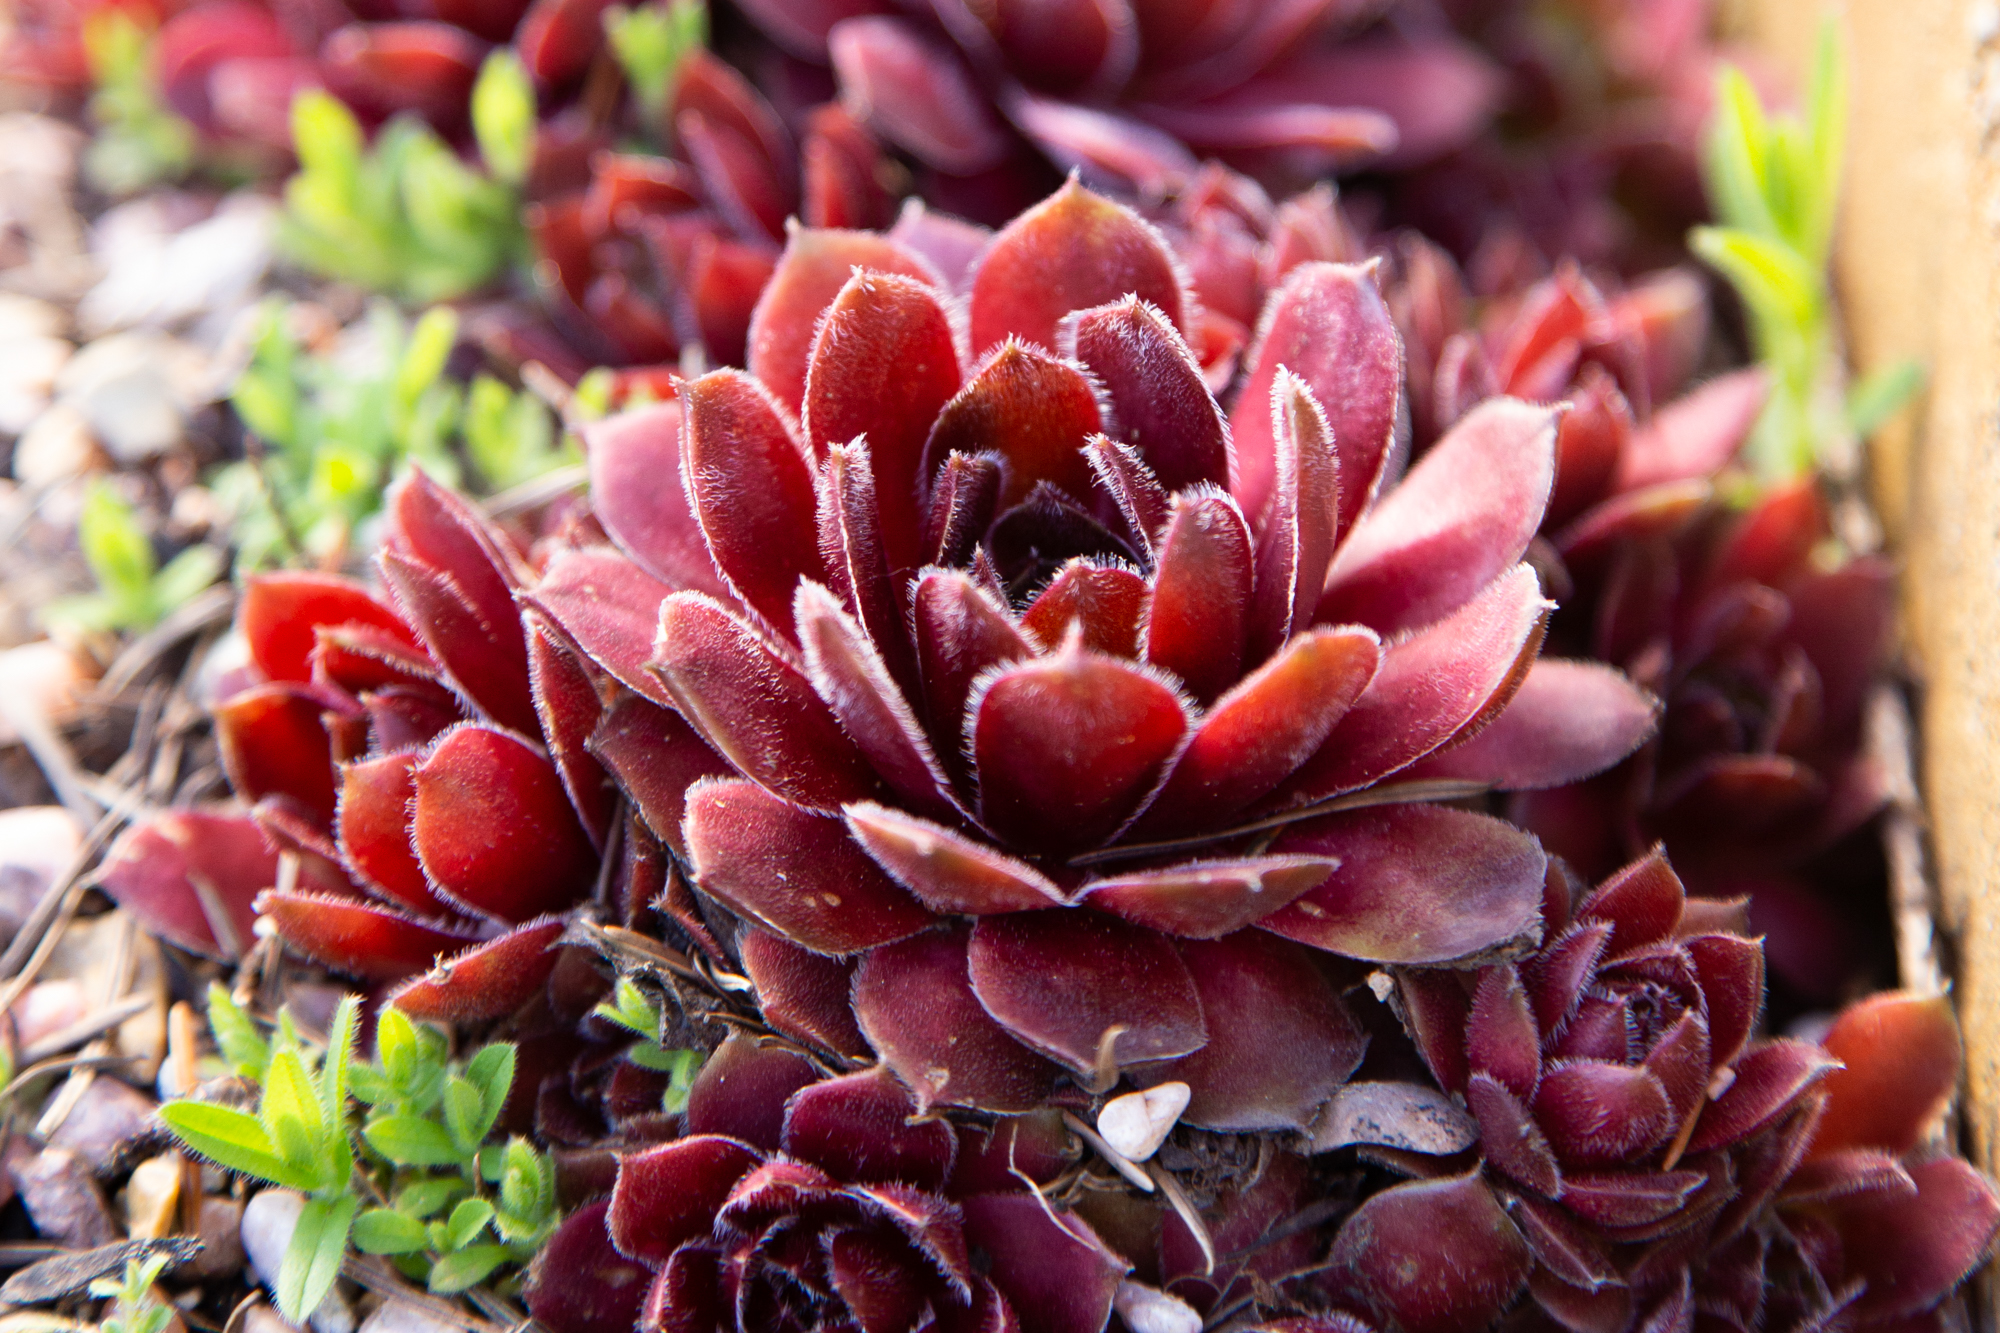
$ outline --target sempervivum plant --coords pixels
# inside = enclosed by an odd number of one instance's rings
[[[588,669],[535,613],[518,610],[513,595],[532,574],[508,537],[418,471],[392,496],[380,567],[394,604],[357,583],[330,575],[279,572],[249,579],[239,620],[250,663],[226,681],[213,713],[230,785],[251,816],[174,815],[126,834],[101,875],[106,890],[178,943],[232,954],[249,942],[245,916],[250,901],[292,948],[350,975],[381,983],[411,977],[442,955],[461,955],[445,1009],[427,1008],[421,988],[405,1006],[422,1017],[507,1013],[547,979],[560,923],[541,919],[590,895],[613,806],[601,769],[582,747],[601,710]],[[284,868],[255,853],[252,829],[283,854]]]
[[[584,550],[556,558],[532,595],[613,676],[673,708],[727,763],[728,775],[682,790],[683,749],[606,758],[655,829],[683,846],[698,887],[762,931],[849,963],[853,1009],[871,1046],[927,1107],[1034,1108],[1065,1074],[1100,1092],[1133,1066],[1135,1080],[1188,1082],[1190,1123],[1239,1129],[1304,1128],[1359,1056],[1349,1020],[1317,970],[1316,951],[1398,963],[1443,963],[1535,931],[1546,863],[1534,840],[1487,816],[1412,801],[1441,789],[1391,781],[1436,750],[1458,745],[1452,791],[1566,780],[1619,759],[1651,728],[1651,701],[1604,668],[1534,661],[1547,605],[1522,555],[1552,482],[1555,411],[1499,399],[1476,411],[1392,487],[1399,345],[1368,269],[1309,263],[1289,273],[1267,310],[1231,415],[1210,394],[1183,337],[1189,308],[1168,249],[1136,215],[1073,184],[999,233],[973,273],[962,319],[918,258],[876,234],[796,232],[751,325],[749,372],[719,371],[684,384],[675,403],[604,424],[590,446],[599,517],[631,558]]]

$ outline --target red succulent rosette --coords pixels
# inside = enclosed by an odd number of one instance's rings
[[[882,235],[797,231],[752,320],[748,373],[722,370],[684,384],[677,402],[603,424],[589,443],[598,516],[625,550],[559,555],[531,594],[605,670],[682,718],[728,765],[728,777],[685,788],[680,750],[598,751],[706,895],[763,929],[852,969],[852,1006],[870,1045],[929,1105],[1028,1110],[1066,1073],[1101,1090],[1129,1066],[1142,1081],[1189,1081],[1192,1124],[1239,1129],[1303,1128],[1360,1056],[1353,1026],[1314,962],[1317,951],[1387,962],[1432,964],[1481,952],[1536,928],[1545,860],[1532,838],[1481,814],[1415,803],[1385,782],[1443,747],[1462,746],[1451,790],[1567,781],[1622,756],[1651,728],[1652,704],[1611,671],[1534,661],[1547,603],[1520,559],[1551,486],[1556,412],[1505,400],[1482,405],[1392,487],[1399,342],[1368,269],[1311,262],[1282,275],[1228,413],[1207,388],[1184,336],[1190,306],[1168,248],[1136,215],[1073,184],[999,233],[970,275],[962,314],[920,257]],[[1564,707],[1506,708],[1552,669]],[[1211,1043],[1219,1013],[1233,1014],[1229,1042]]]

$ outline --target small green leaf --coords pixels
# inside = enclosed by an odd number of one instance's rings
[[[493,1206],[486,1200],[474,1197],[466,1199],[456,1205],[445,1224],[448,1249],[459,1250],[469,1245],[485,1228],[494,1215]]]
[[[295,150],[304,171],[330,180],[351,182],[356,175],[363,153],[363,135],[359,122],[345,104],[324,91],[313,89],[301,93],[292,101],[291,116]]]
[[[296,1326],[303,1326],[325,1297],[339,1274],[350,1230],[358,1208],[358,1201],[350,1195],[331,1200],[307,1200],[281,1265],[276,1291],[280,1312]]]
[[[281,1048],[274,1053],[266,1076],[259,1117],[279,1155],[296,1170],[316,1173],[316,1179],[325,1182],[333,1166],[324,1150],[324,1120],[312,1085],[298,1051]]]
[[[471,119],[483,162],[495,178],[517,188],[525,182],[533,158],[537,116],[534,90],[523,64],[510,48],[501,47],[486,58],[473,89],[471,99]]]
[[[424,1250],[427,1244],[427,1232],[422,1222],[397,1210],[376,1208],[364,1212],[356,1219],[353,1230],[353,1241],[356,1249],[369,1254],[402,1254]]]
[[[469,1187],[462,1179],[439,1178],[412,1182],[398,1191],[393,1201],[397,1211],[413,1219],[429,1218],[468,1191]]]
[[[226,556],[213,546],[201,544],[189,547],[177,554],[160,570],[153,583],[152,594],[159,611],[163,614],[174,609],[214,583],[226,566]]]
[[[609,44],[635,93],[645,119],[651,124],[660,122],[678,80],[680,66],[690,53],[707,43],[707,10],[701,0],[673,0],[672,4],[652,3],[633,9],[615,7],[606,11],[603,19]]]
[[[479,1050],[467,1066],[466,1079],[479,1090],[482,1106],[482,1121],[479,1138],[482,1142],[504,1107],[513,1083],[516,1062],[515,1049],[510,1043],[492,1043]]]
[[[1854,435],[1864,439],[1870,436],[1901,409],[1922,388],[1925,377],[1923,366],[1914,359],[1903,359],[1877,368],[1852,386],[1849,392],[1845,409],[1847,425]]]
[[[363,1127],[363,1137],[374,1150],[394,1164],[405,1166],[456,1166],[464,1156],[441,1125],[414,1115],[392,1115],[372,1119]]]
[[[432,1267],[428,1284],[430,1291],[439,1294],[453,1294],[477,1285],[511,1257],[505,1245],[489,1244],[467,1248],[440,1257]]]
[[[434,307],[419,318],[410,335],[409,341],[397,367],[395,382],[395,399],[406,411],[414,407],[426,390],[436,383],[443,371],[457,337],[458,321],[456,313],[447,307]]]
[[[100,587],[115,596],[143,595],[157,566],[151,543],[139,525],[136,511],[120,498],[107,480],[94,481],[86,494],[78,522],[79,546]]]
[[[234,1002],[227,989],[218,983],[211,983],[207,993],[207,1010],[210,1027],[223,1058],[237,1074],[261,1083],[270,1058],[270,1047],[246,1013]]]
[[[442,1103],[446,1127],[461,1156],[476,1152],[484,1136],[483,1105],[479,1090],[467,1080],[458,1076],[451,1076],[446,1082]]]
[[[260,1118],[242,1111],[201,1102],[182,1100],[167,1103],[160,1108],[160,1117],[189,1150],[230,1170],[293,1189],[310,1190],[318,1186],[317,1172],[297,1170],[280,1157]]]

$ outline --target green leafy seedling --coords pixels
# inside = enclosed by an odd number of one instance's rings
[[[97,130],[84,156],[84,171],[92,186],[110,195],[124,195],[185,177],[196,163],[197,134],[192,126],[168,107],[153,75],[152,35],[125,9],[108,5],[90,14],[83,24],[83,46],[93,88],[88,110]]]
[[[704,0],[671,0],[667,3],[649,3],[636,8],[615,6],[605,11],[603,19],[610,48],[626,76],[647,122],[659,126],[674,91],[682,62],[693,51],[707,45],[708,17]]]
[[[41,612],[46,623],[94,631],[139,631],[151,628],[175,608],[213,583],[225,565],[221,553],[209,545],[187,547],[161,568],[135,509],[121,498],[108,480],[99,479],[86,491],[78,521],[78,543],[97,584],[97,591],[53,602]]]
[[[642,1068],[670,1074],[669,1085],[663,1095],[663,1109],[670,1112],[684,1111],[694,1078],[703,1063],[703,1053],[694,1050],[666,1048],[659,1040],[663,1027],[662,1009],[630,977],[620,977],[615,985],[612,999],[598,1005],[595,1014],[636,1034],[640,1039],[624,1053],[626,1058]]]
[[[163,1333],[172,1319],[173,1311],[154,1298],[152,1288],[169,1260],[163,1253],[149,1257],[128,1259],[121,1278],[100,1278],[90,1282],[89,1291],[94,1296],[114,1299],[114,1306],[101,1323],[102,1333]]]

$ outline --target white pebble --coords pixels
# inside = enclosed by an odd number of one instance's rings
[[[1170,1081],[1142,1091],[1126,1094],[1108,1101],[1097,1118],[1097,1130],[1107,1143],[1135,1163],[1145,1161],[1154,1154],[1178,1120],[1190,1100],[1191,1088],[1184,1082]]]

